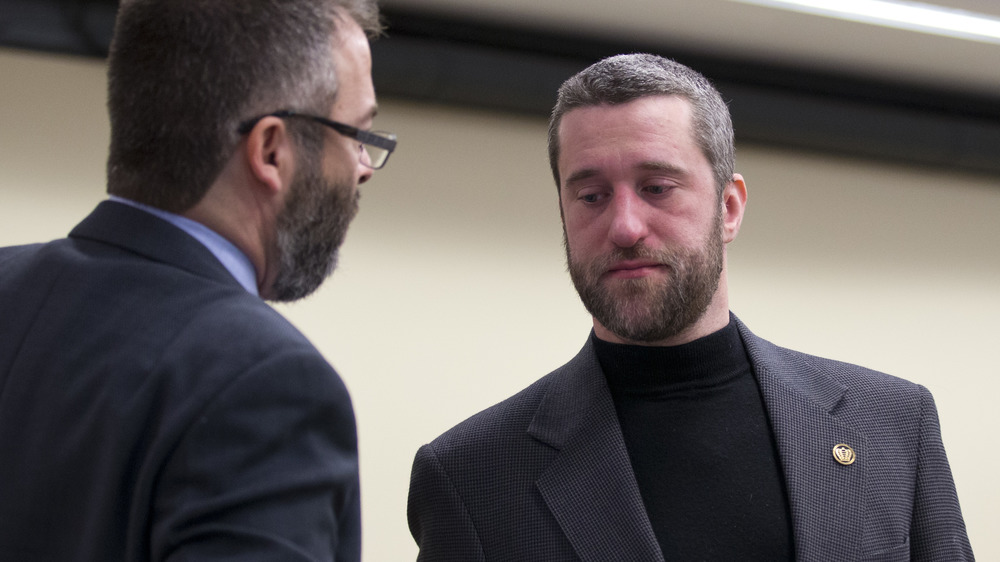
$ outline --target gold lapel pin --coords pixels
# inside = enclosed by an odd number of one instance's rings
[[[856,459],[856,453],[849,445],[843,444],[836,444],[832,451],[834,459],[839,463],[846,466],[854,463]]]

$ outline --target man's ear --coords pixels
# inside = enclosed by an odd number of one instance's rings
[[[728,244],[737,237],[742,221],[748,197],[746,184],[741,174],[734,174],[732,180],[725,186],[722,196],[723,230],[723,241]]]
[[[281,193],[292,180],[294,169],[294,142],[283,119],[275,117],[264,117],[248,134],[244,149],[250,173],[258,182],[274,194]]]

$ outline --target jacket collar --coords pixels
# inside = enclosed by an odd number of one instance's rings
[[[611,396],[589,338],[587,343],[574,359],[550,375],[552,382],[528,429],[530,435],[560,451],[536,482],[536,486],[579,557],[585,561],[628,560],[663,561],[662,554],[645,510],[631,466]]]
[[[846,387],[813,368],[807,361],[803,354],[779,347],[753,334],[742,321],[732,315],[732,319],[736,324],[752,364],[759,383],[763,386],[779,383],[788,387],[826,412],[833,412],[846,393]]]
[[[69,234],[71,239],[89,240],[112,245],[156,261],[173,265],[191,273],[225,283],[233,283],[242,288],[236,280],[205,246],[179,228],[151,214],[128,205],[111,201],[103,201],[80,223]]]
[[[860,559],[864,527],[867,442],[863,433],[837,418],[837,410],[849,390],[816,366],[816,358],[776,346],[754,335],[737,319],[737,323],[753,367],[769,417],[781,461],[792,519],[797,559],[808,559],[818,553],[836,553],[838,558],[849,560]],[[847,443],[855,452],[857,460],[849,466],[839,465],[833,454],[834,446]]]

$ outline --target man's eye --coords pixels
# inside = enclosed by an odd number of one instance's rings
[[[655,195],[659,195],[665,193],[668,189],[668,187],[664,185],[650,185],[645,187],[645,191]]]

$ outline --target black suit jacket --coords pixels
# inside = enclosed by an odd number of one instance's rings
[[[420,548],[419,560],[428,561],[663,561],[636,483],[605,377],[589,342],[574,359],[516,395],[468,419],[419,450],[413,466],[408,507],[409,527]],[[934,403],[926,388],[877,372],[780,348],[756,337],[736,319],[768,411],[779,452],[790,503],[796,558],[802,561],[972,560],[972,555],[942,442]],[[834,445],[849,444],[857,454],[855,463],[845,467],[834,460]]]
[[[46,244],[0,249],[0,560],[11,561],[350,560],[359,560],[360,526],[356,431],[351,403],[341,379],[304,336],[258,298],[247,293],[206,248],[178,228],[143,211],[113,202],[104,202],[65,239]]]

